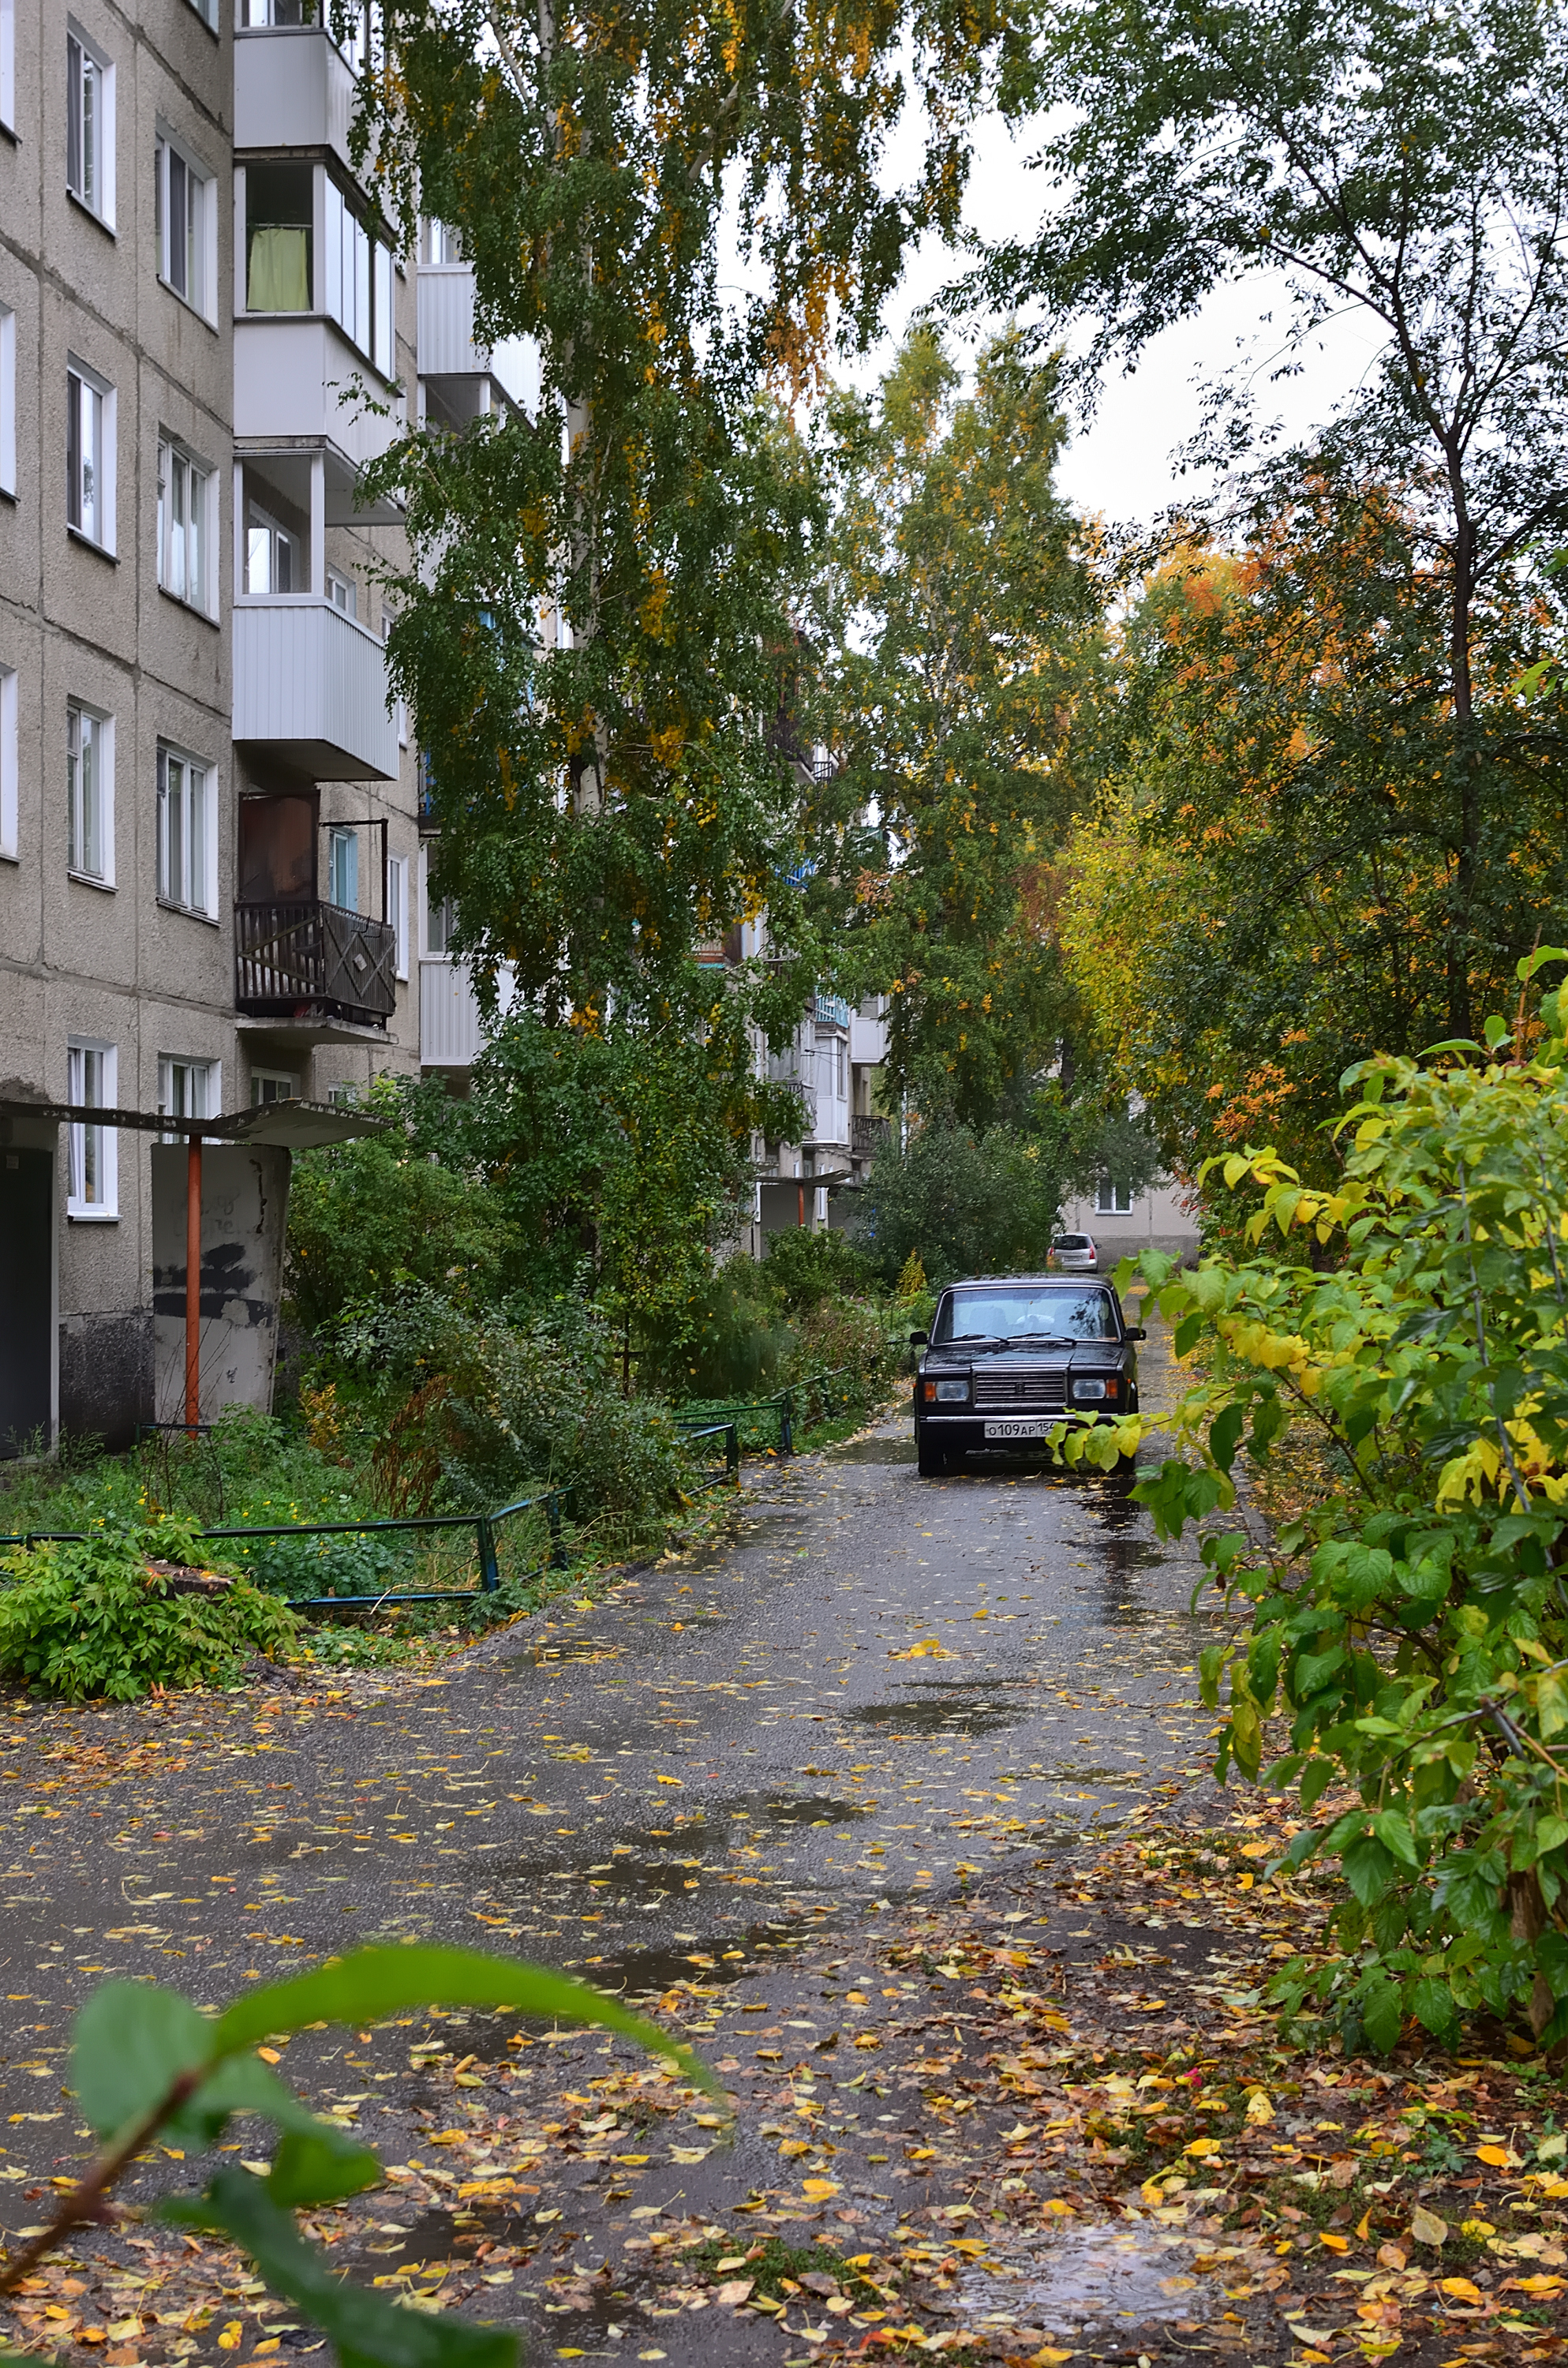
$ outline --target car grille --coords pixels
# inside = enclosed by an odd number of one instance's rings
[[[976,1408],[1014,1410],[1017,1408],[1061,1407],[1065,1406],[1067,1372],[1063,1367],[997,1370],[977,1365],[973,1374],[973,1396]]]

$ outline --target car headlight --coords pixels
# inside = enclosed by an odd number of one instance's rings
[[[969,1395],[969,1383],[967,1378],[946,1378],[937,1381],[936,1395],[938,1403],[966,1403]]]
[[[1111,1392],[1105,1379],[1075,1379],[1073,1385],[1074,1397],[1079,1401],[1103,1401]]]

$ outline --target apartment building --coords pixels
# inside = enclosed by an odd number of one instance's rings
[[[180,1156],[157,1142],[155,1116],[213,1118],[279,1099],[340,1099],[419,1058],[413,916],[417,866],[416,753],[388,691],[378,561],[398,552],[398,517],[356,507],[358,472],[398,429],[416,371],[415,258],[401,256],[348,154],[355,85],[369,28],[336,41],[294,0],[0,0],[0,1454],[59,1426],[123,1440],[137,1421],[173,1415],[160,1337],[158,1238],[168,1240]]]

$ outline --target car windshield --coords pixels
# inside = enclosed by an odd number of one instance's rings
[[[1072,1340],[1110,1340],[1119,1337],[1111,1297],[1103,1288],[1081,1290],[999,1286],[954,1292],[943,1302],[931,1339],[937,1345],[971,1340],[1043,1336]]]
[[[1090,1245],[1087,1235],[1074,1234],[1061,1236],[1055,1246],[1060,1250],[1075,1250],[1087,1248]]]

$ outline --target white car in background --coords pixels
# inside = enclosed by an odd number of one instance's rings
[[[1050,1265],[1053,1270],[1067,1273],[1093,1273],[1097,1271],[1097,1249],[1093,1238],[1085,1233],[1068,1233],[1059,1236],[1051,1247]]]

